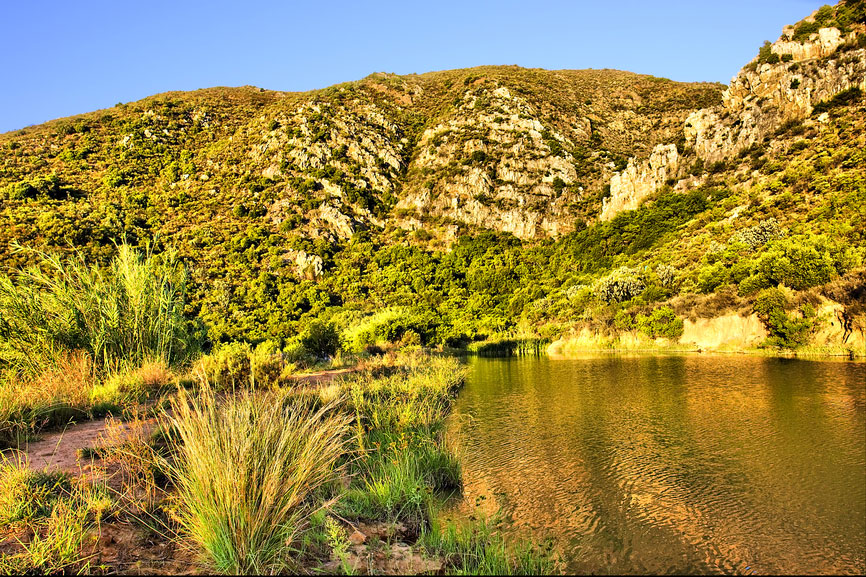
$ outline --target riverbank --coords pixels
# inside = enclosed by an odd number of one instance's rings
[[[507,544],[492,520],[474,520],[460,526],[439,523],[440,504],[462,488],[460,460],[441,426],[466,373],[456,359],[416,353],[381,359],[354,371],[322,372],[314,379],[294,380],[265,388],[241,387],[203,379],[160,395],[154,417],[140,415],[125,420],[89,421],[81,437],[73,424],[56,443],[54,458],[35,468],[37,455],[27,450],[6,452],[0,471],[0,518],[4,527],[0,542],[0,569],[9,572],[218,572],[241,573],[279,571],[345,573],[550,573],[555,567],[545,552],[524,543]],[[86,440],[85,447],[70,446],[78,438]]]
[[[747,345],[741,342],[727,341],[720,345],[714,346],[701,345],[694,342],[673,341],[665,338],[651,339],[634,332],[611,335],[586,332],[575,335],[563,337],[550,343],[543,352],[551,357],[572,358],[593,353],[634,353],[655,354],[678,353],[709,354],[733,354],[788,358],[799,357],[811,358],[816,357],[866,358],[866,345],[850,344],[845,345],[839,344],[807,345],[793,349],[783,349],[772,347],[761,347],[754,343]]]

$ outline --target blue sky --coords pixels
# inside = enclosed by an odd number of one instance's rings
[[[776,40],[784,25],[801,19],[824,2],[801,0],[568,1],[564,0],[496,1],[447,0],[342,2],[188,1],[3,0],[0,9],[0,66],[4,79],[0,95],[0,132],[127,102],[168,90],[191,90],[203,87],[253,85],[276,90],[308,90],[363,77],[375,71],[415,73],[488,64],[509,64],[550,69],[614,68],[685,81],[727,81],[753,56],[764,39]]]

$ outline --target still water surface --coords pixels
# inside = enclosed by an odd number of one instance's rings
[[[715,356],[603,356],[573,360],[541,358],[469,359],[470,374],[449,423],[463,452],[465,495],[461,508],[481,507],[488,514],[499,508],[519,528],[538,537],[553,536],[569,571],[585,573],[866,573],[866,363]]]

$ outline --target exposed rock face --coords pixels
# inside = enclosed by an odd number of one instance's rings
[[[712,318],[699,318],[695,320],[686,319],[684,323],[684,331],[679,341],[682,345],[691,345],[708,350],[722,350],[726,349],[743,350],[756,346],[765,340],[768,334],[760,319],[755,314],[744,316],[734,313]]]
[[[791,26],[785,26],[782,35],[777,42],[772,45],[771,51],[781,57],[787,54],[791,55],[794,62],[816,58],[821,58],[832,55],[844,41],[842,34],[837,28],[820,28],[817,33],[813,33],[807,41],[802,41],[793,40],[795,28]]]
[[[648,159],[641,161],[631,158],[625,170],[612,176],[610,184],[610,196],[604,199],[600,219],[608,220],[621,211],[637,208],[642,201],[664,185],[667,180],[676,178],[679,165],[679,156],[676,146],[672,144],[666,145],[657,145]]]
[[[323,271],[323,259],[317,255],[311,255],[303,251],[290,250],[283,255],[283,260],[293,263],[295,266],[295,273],[298,277],[305,278],[315,278],[322,275]]]
[[[691,114],[685,124],[686,143],[693,147],[698,156],[709,163],[723,160],[760,141],[787,121],[801,119],[809,115],[814,105],[852,87],[866,87],[866,50],[858,49],[830,56],[828,61],[814,59],[758,65],[755,70],[744,68],[723,95],[724,106],[714,109],[704,109]],[[803,50],[803,54],[822,54],[828,45],[812,43],[813,49]],[[838,38],[838,29],[835,34],[828,37]]]
[[[581,198],[583,188],[568,188],[577,181],[574,156],[569,152],[576,144],[553,128],[539,122],[537,111],[523,98],[515,95],[505,86],[466,92],[454,114],[424,131],[418,145],[419,152],[413,160],[410,170],[419,177],[408,185],[397,209],[411,209],[420,214],[444,216],[473,225],[510,232],[521,238],[555,235],[570,230],[569,205]],[[588,119],[579,123],[577,130],[587,140],[592,128]],[[423,179],[426,174],[437,175],[437,179]],[[479,105],[483,98],[483,111]]]
[[[787,27],[780,39],[770,47],[771,52],[781,58],[778,63],[759,63],[757,57],[736,76],[722,96],[722,106],[697,110],[689,115],[684,125],[685,147],[707,164],[723,161],[769,136],[787,121],[802,119],[811,114],[814,105],[852,87],[866,88],[866,49],[856,48],[859,31],[852,31],[845,37],[837,28],[821,28],[804,41],[793,41],[794,27]],[[612,177],[610,183],[611,194],[605,201],[599,217],[607,221],[621,211],[636,208],[640,202],[654,194],[668,179],[685,176],[683,163],[676,153],[656,146],[649,158],[631,158],[626,169]]]

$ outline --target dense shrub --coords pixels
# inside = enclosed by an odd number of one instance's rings
[[[301,338],[301,343],[306,350],[311,354],[319,358],[327,358],[333,356],[341,348],[340,336],[333,324],[314,321],[307,328],[304,332]]]
[[[32,179],[7,184],[2,194],[9,200],[23,200],[41,198],[59,199],[66,196],[62,188],[62,184],[60,178],[55,174],[49,174],[51,175],[39,176]]]
[[[738,231],[731,237],[731,242],[740,242],[744,244],[752,251],[756,250],[771,241],[784,236],[784,231],[782,231],[777,220],[773,217],[760,221],[757,225]]]
[[[608,303],[613,302],[621,302],[629,300],[642,293],[646,289],[646,284],[640,274],[636,270],[625,267],[621,267],[597,282],[594,288],[594,294],[601,300]]]
[[[756,273],[762,275],[771,284],[782,284],[795,289],[800,290],[826,283],[835,277],[845,272],[857,263],[856,253],[848,247],[838,245],[821,236],[798,236],[778,240],[768,245],[767,250],[759,259],[756,266]]]
[[[200,358],[196,364],[196,370],[203,380],[211,386],[219,390],[249,385],[251,374],[251,367],[250,358],[252,350],[248,343],[238,342],[220,344],[209,354]]]
[[[809,336],[813,331],[817,323],[814,310],[810,305],[803,306],[800,311],[800,317],[790,317],[787,312],[789,305],[788,299],[784,292],[777,288],[771,288],[761,291],[755,301],[754,310],[762,321],[770,335],[764,345],[770,347],[788,349],[794,349],[807,343]]]
[[[669,306],[663,306],[653,310],[649,316],[638,314],[635,318],[635,326],[642,332],[653,338],[663,337],[674,340],[679,338],[683,334],[684,326],[683,320],[677,316]]]
[[[844,106],[855,103],[862,98],[863,93],[860,88],[855,86],[840,92],[828,100],[820,102],[813,107],[812,114],[817,115],[837,107]]]

